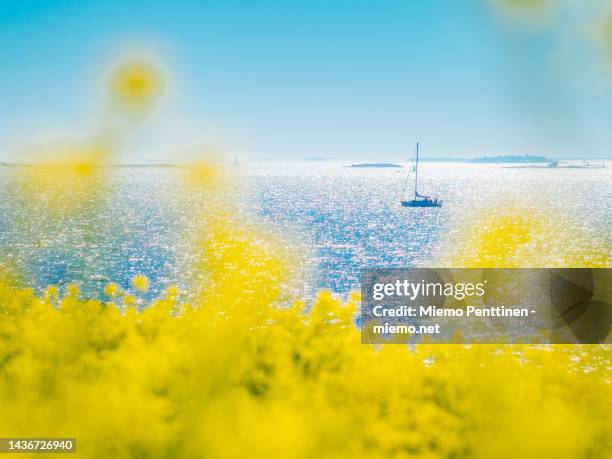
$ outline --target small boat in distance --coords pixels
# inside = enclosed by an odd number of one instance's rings
[[[435,199],[428,196],[419,194],[418,191],[418,176],[419,154],[419,144],[417,141],[416,148],[416,157],[414,166],[410,169],[415,172],[415,179],[414,196],[412,200],[400,200],[402,206],[407,207],[442,207],[442,200]],[[404,195],[404,191],[402,191],[402,195]],[[405,191],[405,185],[404,188]]]

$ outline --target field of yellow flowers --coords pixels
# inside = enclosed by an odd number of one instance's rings
[[[188,305],[180,300],[178,289],[170,286],[162,297],[141,308],[137,300],[148,288],[147,278],[137,275],[129,292],[109,283],[104,300],[83,298],[75,284],[61,290],[52,285],[39,297],[5,267],[0,286],[0,431],[3,436],[77,437],[78,457],[107,458],[397,458],[408,457],[465,458],[607,458],[612,454],[612,401],[609,346],[418,345],[413,350],[401,345],[363,346],[355,322],[360,298],[355,296],[345,304],[323,291],[311,308],[296,300],[291,307],[276,307],[289,266],[273,243],[263,244],[259,234],[230,215],[213,209],[202,217],[203,235],[193,244],[202,261],[192,269],[205,272],[208,280]],[[479,222],[470,242],[469,255],[457,253],[450,258],[466,266],[518,265],[519,256],[527,261],[549,228],[541,227],[540,219],[526,215],[521,218],[491,217],[488,223]],[[211,171],[192,169],[186,186],[210,186]],[[31,187],[32,196],[50,191]],[[608,265],[602,257],[591,264]],[[47,179],[54,173],[47,169],[44,174]]]

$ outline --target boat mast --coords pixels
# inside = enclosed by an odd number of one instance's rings
[[[416,200],[418,196],[417,188],[418,180],[418,171],[419,151],[419,144],[417,141],[416,148],[416,155],[415,174],[415,194],[414,199]]]

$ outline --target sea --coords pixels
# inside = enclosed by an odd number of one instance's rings
[[[365,267],[412,267],[435,266],[441,254],[449,254],[454,233],[479,222],[479,216],[511,207],[555,211],[549,215],[561,215],[565,225],[575,225],[584,238],[603,240],[606,251],[612,238],[612,160],[589,160],[589,164],[606,166],[598,168],[514,168],[507,164],[482,164],[462,162],[421,162],[419,170],[419,192],[444,200],[441,208],[402,208],[400,200],[413,194],[414,178],[407,162],[393,162],[403,167],[350,167],[366,161],[253,161],[229,168],[221,200],[209,199],[185,184],[184,170],[176,167],[110,167],[93,183],[83,182],[76,191],[45,192],[23,180],[23,167],[0,166],[0,266],[40,292],[48,285],[64,286],[76,281],[88,296],[101,297],[104,285],[113,280],[129,290],[130,280],[136,274],[146,274],[152,283],[144,303],[172,284],[187,292],[206,279],[194,275],[194,242],[203,231],[201,215],[211,206],[224,206],[236,225],[259,229],[256,236],[273,241],[280,253],[291,253],[294,267],[287,288],[292,296],[311,299],[323,288],[343,297],[359,287],[360,270]],[[561,166],[582,166],[584,161],[565,161]]]

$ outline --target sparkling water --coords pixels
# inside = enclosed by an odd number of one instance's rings
[[[297,255],[298,273],[290,287],[295,294],[309,297],[324,287],[342,295],[358,287],[360,269],[364,267],[407,267],[432,265],[447,241],[449,235],[483,212],[511,203],[526,208],[550,208],[578,227],[585,239],[593,238],[605,241],[604,250],[610,248],[612,205],[612,165],[610,161],[597,161],[607,167],[597,169],[551,168],[509,168],[499,164],[449,163],[421,163],[419,192],[443,199],[442,208],[404,208],[399,204],[403,188],[408,199],[414,185],[406,162],[403,168],[350,168],[351,162],[322,161],[318,162],[254,162],[233,171],[228,193],[233,211],[243,219],[259,226],[288,251]],[[205,282],[193,276],[193,235],[202,230],[195,199],[199,206],[220,205],[203,199],[196,199],[188,187],[181,186],[182,174],[179,168],[139,167],[109,168],[103,174],[95,200],[87,193],[82,197],[96,202],[76,215],[52,216],[31,205],[14,184],[19,178],[19,168],[3,167],[0,171],[0,238],[2,261],[36,289],[78,281],[89,294],[100,295],[104,284],[113,280],[127,287],[132,276],[141,272],[150,278],[152,287],[149,296],[157,295],[166,285],[177,284],[188,291],[194,282]]]

